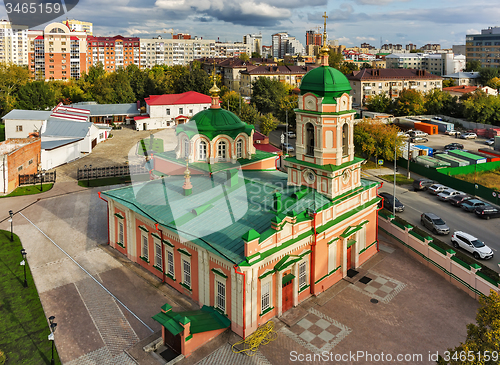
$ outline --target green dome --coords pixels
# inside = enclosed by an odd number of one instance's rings
[[[300,87],[301,94],[311,92],[320,96],[324,96],[329,93],[334,93],[334,96],[339,96],[344,93],[349,93],[352,89],[346,76],[336,69],[328,66],[320,66],[308,72],[302,79]]]
[[[220,108],[209,108],[198,113],[193,116],[188,123],[177,126],[176,133],[178,134],[183,131],[187,133],[190,137],[198,133],[205,135],[210,139],[212,139],[216,136],[222,134],[228,135],[234,138],[240,133],[243,132],[250,136],[254,127],[243,122],[233,113],[227,110]]]

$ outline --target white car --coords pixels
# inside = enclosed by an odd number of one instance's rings
[[[432,184],[428,189],[428,191],[432,194],[436,195],[449,188],[441,184]]]
[[[296,134],[294,132],[290,131],[288,132],[286,132],[284,133],[285,139],[288,135],[288,138],[296,138]]]
[[[475,237],[467,233],[461,231],[457,231],[453,233],[451,239],[452,243],[455,248],[462,248],[469,252],[477,259],[489,259],[493,257],[493,251],[486,245],[481,241]]]
[[[494,145],[495,139],[496,138],[492,138],[487,140],[486,139],[485,144],[488,144],[486,145],[490,146]]]
[[[475,133],[469,132],[467,133],[465,133],[460,136],[461,139],[473,139],[477,138],[477,135]]]
[[[427,137],[428,135],[427,133],[419,130],[414,130],[416,131],[410,131],[409,133],[410,137]]]
[[[460,132],[455,130],[449,130],[445,131],[445,134],[448,135],[453,135],[453,136],[457,134],[460,135]]]
[[[443,201],[448,201],[448,199],[454,196],[459,195],[463,195],[466,193],[452,189],[446,189],[441,192],[442,193],[437,194],[438,199],[442,200]]]

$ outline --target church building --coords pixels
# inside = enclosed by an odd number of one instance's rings
[[[212,88],[212,107],[197,114],[177,130],[178,144],[176,151],[153,157],[156,180],[103,192],[108,204],[110,245],[200,305],[200,311],[175,313],[167,303],[154,318],[163,325],[163,340],[187,356],[196,348],[228,327],[242,337],[247,337],[272,318],[279,316],[311,296],[319,295],[346,276],[348,271],[361,265],[378,251],[377,236],[378,183],[361,178],[361,159],[354,156],[352,99],[349,81],[341,72],[328,66],[328,49],[324,46],[321,51],[321,66],[308,72],[302,79],[296,116],[297,124],[296,156],[285,158],[286,174],[274,168],[275,155],[255,150],[252,144],[253,126],[247,125],[231,112],[220,109],[217,88]]]

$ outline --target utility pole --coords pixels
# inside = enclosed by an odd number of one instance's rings
[[[411,143],[411,137],[408,141],[408,156],[407,167],[407,179],[410,179],[410,159]]]

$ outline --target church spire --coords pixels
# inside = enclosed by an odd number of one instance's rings
[[[324,66],[329,66],[328,58],[329,54],[329,49],[326,44],[327,40],[326,25],[326,20],[328,17],[326,12],[325,11],[323,16],[324,20],[324,24],[323,41],[323,45],[321,49],[320,48],[320,53],[321,65]]]
[[[188,166],[188,159],[186,159],[186,169],[184,173],[185,179],[183,186],[184,195],[186,196],[191,195],[192,191],[192,185],[190,181],[190,172]]]
[[[213,70],[212,74],[214,83],[212,87],[209,91],[211,95],[212,99],[211,105],[211,109],[218,109],[220,108],[219,99],[219,95],[220,89],[217,87],[216,82],[215,63],[215,57],[213,60]]]

